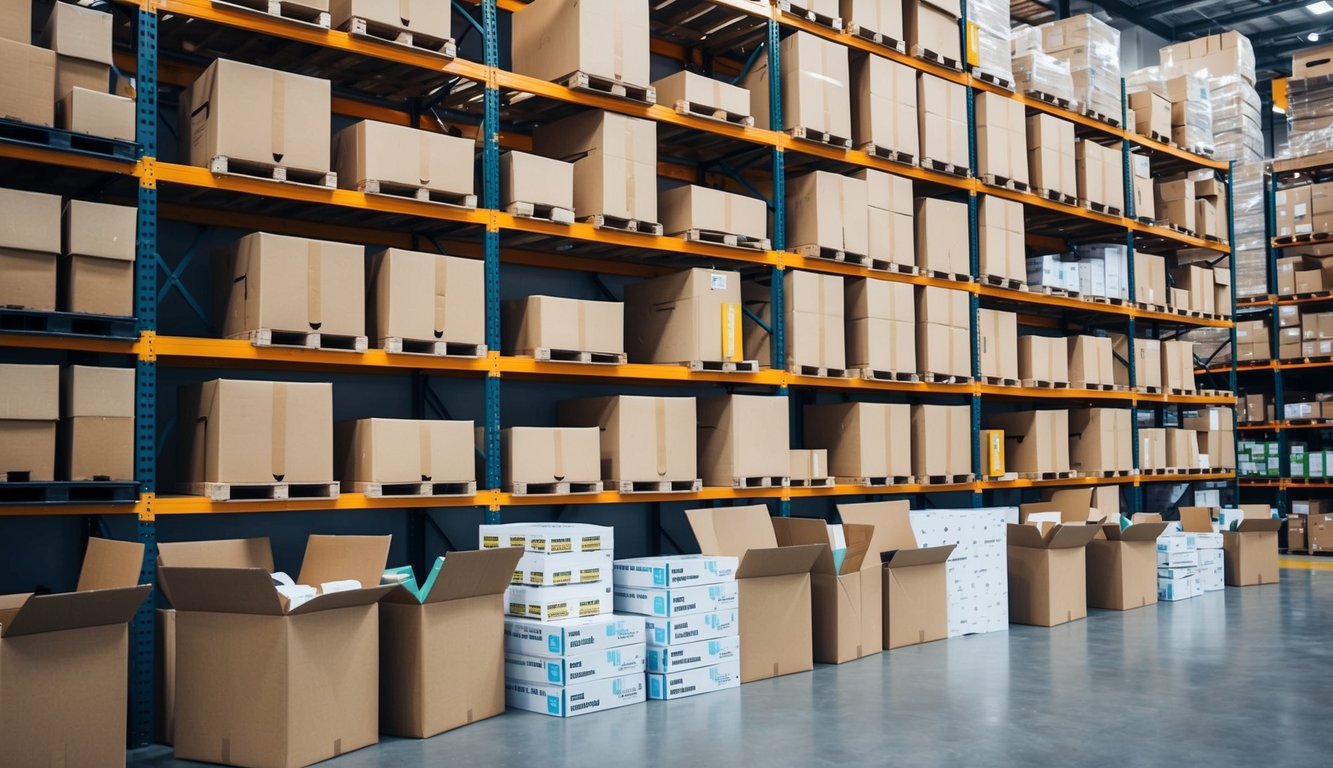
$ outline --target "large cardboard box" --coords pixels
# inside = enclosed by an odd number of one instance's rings
[[[134,141],[136,137],[136,107],[133,99],[114,94],[98,92],[80,87],[74,87],[57,103],[57,117],[58,127],[72,132],[125,141]]]
[[[786,190],[786,220],[789,250],[808,246],[863,255],[869,251],[869,211],[867,182],[859,178],[842,176],[830,172],[817,171],[789,179]]]
[[[911,415],[911,426],[912,471],[918,482],[926,482],[928,477],[966,475],[972,472],[971,410],[969,406],[956,406],[913,404]]]
[[[1112,339],[1108,337],[1078,335],[1067,337],[1069,382],[1075,387],[1083,387],[1113,384],[1115,379],[1113,367],[1114,359]]]
[[[512,14],[512,63],[514,72],[550,81],[558,81],[575,72],[639,86],[647,86],[651,80],[649,62],[649,3],[644,0],[535,0]]]
[[[874,54],[868,54],[856,58],[851,67],[852,101],[851,105],[853,146],[860,149],[869,145],[879,149],[915,156],[919,150],[916,71],[905,65]],[[858,0],[858,6],[882,4],[885,0]],[[902,18],[900,13],[896,20],[899,30],[895,39],[901,39]],[[887,0],[897,6],[900,0]]]
[[[1138,430],[1140,446],[1138,465],[1139,470],[1166,469],[1170,458],[1168,454],[1166,429],[1162,428],[1142,428]]]
[[[32,0],[0,0],[0,39],[14,40],[28,45],[32,40]]]
[[[1211,314],[1216,314],[1215,298],[1214,269],[1196,265],[1186,265],[1177,268],[1173,274],[1175,286],[1189,292],[1190,298],[1189,305],[1184,309]]]
[[[504,353],[523,356],[534,356],[538,350],[551,350],[619,354],[624,353],[623,304],[616,302],[581,300],[561,297],[534,295],[520,300],[503,302],[503,328]]]
[[[1133,113],[1136,133],[1147,137],[1157,133],[1157,138],[1164,141],[1171,136],[1172,120],[1171,101],[1164,96],[1150,91],[1140,91],[1129,94],[1129,108]]]
[[[862,31],[876,33],[896,41],[904,41],[904,21],[903,0],[840,0],[839,11],[845,29],[855,28]]]
[[[574,210],[574,164],[525,152],[509,151],[500,156],[501,204],[505,209],[516,203],[524,203],[536,206],[550,206],[568,211],[572,214]]]
[[[812,626],[812,646],[814,662],[837,664],[880,653],[883,645],[882,586],[876,559],[867,556],[874,526],[846,523],[840,525],[845,552],[840,563],[836,563],[832,550],[834,539],[829,525],[822,519],[778,517],[771,520],[779,547],[814,544],[823,547],[811,570]]]
[[[851,84],[848,49],[840,44],[807,32],[798,31],[780,42],[782,126],[771,126],[770,89],[770,75],[767,56],[759,57],[741,83],[750,93],[750,113],[755,119],[756,127],[775,130],[798,128],[830,134],[836,138],[848,139],[852,137]]]
[[[464,345],[483,345],[486,338],[484,300],[484,263],[480,260],[390,248],[377,253],[370,260],[367,296],[367,334],[377,347],[384,347],[389,338],[421,343],[443,342]]]
[[[1172,469],[1193,469],[1201,466],[1196,433],[1189,430],[1170,428],[1165,430],[1167,456],[1166,461],[1166,467]]]
[[[624,307],[627,351],[630,361],[646,363],[672,363],[740,361],[744,353],[740,276],[737,272],[697,268],[626,285]]]
[[[1134,471],[1132,452],[1133,443],[1132,426],[1132,410],[1123,408],[1077,408],[1069,410],[1069,447],[1070,469],[1080,472],[1123,472],[1130,473]]]
[[[1075,155],[1074,123],[1046,114],[1039,114],[1027,117],[1027,140],[1030,183],[1034,188],[1076,197],[1078,191]]]
[[[144,545],[90,537],[75,592],[59,594],[19,594],[0,596],[0,741],[4,746],[4,764],[13,766],[84,765],[123,765],[126,739],[129,654],[128,622],[153,589],[151,585],[138,585],[143,559]]]
[[[655,123],[614,113],[590,110],[538,127],[533,133],[533,150],[540,155],[574,163],[574,208],[579,218],[598,216],[652,222],[658,221],[657,177],[657,135]]]
[[[343,491],[365,491],[367,485],[432,484],[470,484],[476,479],[473,449],[473,421],[457,421],[369,418],[339,423],[335,426],[335,448]]]
[[[64,207],[63,228],[61,308],[67,311],[116,316],[132,316],[134,312],[134,267],[137,237],[137,209],[131,206],[120,206],[71,200]]]
[[[365,254],[362,246],[264,233],[253,233],[240,239],[215,259],[217,302],[224,338],[245,338],[257,330],[351,336],[365,335]]]
[[[1065,337],[1050,337],[1035,335],[1025,335],[1018,338],[1018,371],[1021,380],[1069,384],[1067,341]]]
[[[866,244],[867,254],[872,260],[902,265],[915,265],[914,201],[912,180],[873,169],[864,169],[855,173],[855,178],[866,181],[868,238]]]
[[[370,22],[370,26],[380,26],[412,33],[414,45],[425,48],[431,48],[427,41],[444,41],[452,38],[452,8],[432,0],[327,0],[333,29],[342,29],[350,19],[355,18]]]
[[[1278,561],[1277,536],[1282,520],[1269,518],[1266,516],[1242,519],[1233,530],[1222,531],[1225,556],[1225,579],[1228,586],[1246,586],[1278,583],[1280,576]],[[1262,509],[1266,512],[1266,505],[1257,505]]]
[[[460,197],[474,195],[474,141],[441,133],[370,120],[362,120],[338,132],[333,139],[334,166],[340,188],[384,192],[419,189],[459,197],[448,202],[466,202]]]
[[[657,103],[674,108],[684,102],[689,106],[689,110],[696,113],[727,112],[733,117],[751,115],[750,94],[745,88],[687,70],[683,70],[651,83],[656,90]]]
[[[979,199],[980,270],[982,274],[1005,278],[1022,282],[1026,281],[1026,255],[1024,207],[1022,203],[985,195]]]
[[[181,388],[178,399],[181,479],[186,484],[222,483],[229,484],[318,483],[333,481],[332,384],[216,379]]]
[[[688,510],[686,516],[703,554],[735,556],[741,559],[736,574],[739,590],[739,631],[741,646],[741,681],[750,682],[813,669],[813,627],[811,571],[819,557],[830,549],[827,544],[809,544],[780,547],[766,505]]]
[[[916,320],[918,370],[922,372],[954,376],[971,376],[971,321],[970,304],[966,292],[924,285],[917,293]]]
[[[1029,178],[1028,169],[1026,130],[1026,109],[1023,104],[1005,95],[989,92],[981,92],[976,95],[974,110],[976,123],[978,163],[977,173],[983,177],[991,175],[1026,184]]]
[[[696,403],[693,397],[656,397],[623,395],[560,402],[559,419],[562,426],[599,427],[601,476],[622,491],[636,489],[620,487],[626,484],[696,482],[699,477],[697,465]]]
[[[1091,140],[1077,141],[1075,148],[1076,182],[1079,200],[1096,203],[1124,212],[1124,196],[1122,156],[1120,149],[1101,145]]]
[[[1134,251],[1135,284],[1135,300],[1141,303],[1164,306],[1169,304],[1166,276],[1165,259],[1161,256]]]
[[[48,482],[55,480],[56,428],[60,413],[60,368],[54,365],[32,365],[0,364],[0,474],[12,482]]]
[[[160,566],[162,590],[176,610],[175,758],[265,768],[299,768],[378,742],[380,638],[378,601],[396,586],[379,586],[389,548],[389,536],[310,536],[297,584],[318,588],[322,593],[295,606],[274,588],[272,575],[262,568]],[[362,586],[344,591],[324,591],[320,585],[350,579]],[[255,655],[267,647],[268,664],[254,664]]]
[[[55,4],[43,30],[41,37],[42,45],[52,50],[59,55],[108,65],[112,65],[112,36],[113,20],[110,12],[64,2]],[[65,94],[56,94],[58,100]]]
[[[959,3],[935,2],[928,0],[903,0],[906,33],[909,52],[918,55],[922,51],[931,51],[940,57],[962,62],[961,45],[958,27]]]
[[[767,205],[760,199],[696,185],[684,185],[659,192],[660,220],[667,235],[675,235],[694,230],[739,235],[758,240],[766,239],[767,230]]]
[[[1002,429],[1005,434],[1006,470],[1022,473],[1070,472],[1069,414],[1068,410],[1035,410],[988,415],[985,419],[986,428]]]
[[[784,270],[784,313],[787,335],[785,368],[790,371],[799,372],[806,368],[846,370],[845,349],[845,318],[843,277],[799,270]],[[765,356],[761,348],[755,355],[762,361]],[[759,339],[759,334],[754,334],[751,339]]]
[[[860,484],[895,483],[912,475],[910,444],[903,437],[910,434],[911,415],[910,406],[904,402],[894,404],[858,402],[808,405],[804,408],[805,443],[808,447],[828,449],[828,471],[841,482]]]
[[[1276,212],[1275,235],[1279,237],[1287,237],[1300,234],[1311,234],[1313,229],[1312,187],[1306,182],[1289,188],[1276,190],[1275,195]]]
[[[414,578],[387,593],[380,607],[380,732],[398,736],[424,738],[504,713],[504,594],[523,551],[518,547],[475,551],[454,551],[440,558],[424,583]]]
[[[1156,183],[1155,196],[1156,209],[1159,216],[1172,224],[1190,231],[1197,231],[1195,217],[1194,182],[1187,178],[1173,177],[1167,180],[1160,180]]]
[[[180,158],[187,164],[208,167],[214,158],[224,157],[234,162],[323,174],[331,170],[331,83],[327,80],[288,73],[219,58],[181,96],[181,135],[190,137],[189,142],[181,141]],[[271,116],[255,120],[256,115]]]
[[[601,471],[599,460],[599,436],[597,428],[553,427],[514,427],[501,430],[502,482],[505,487],[567,483],[585,484],[592,483],[600,485]],[[475,431],[479,442],[485,432],[481,427]]]
[[[1171,340],[1161,342],[1162,376],[1162,388],[1167,389],[1181,389],[1191,393],[1195,390],[1194,359],[1193,351],[1194,342],[1188,341]]]
[[[901,373],[915,372],[917,368],[914,287],[909,284],[871,278],[845,278],[844,283],[846,320],[846,364],[848,369]]]
[[[74,88],[82,88],[88,90],[102,92],[108,91],[111,74],[111,67],[103,63],[57,54],[55,72],[55,95],[57,102],[72,92]]]
[[[56,89],[56,54],[49,50],[13,40],[0,38],[0,67],[11,74],[0,87],[0,117],[45,126],[54,126],[54,102],[52,95]]]
[[[63,370],[62,422],[64,452],[61,458],[62,478],[73,481],[108,480],[130,481],[134,480],[135,369],[129,368],[76,366]]]
[[[917,82],[919,160],[930,160],[940,163],[951,164],[960,169],[970,167],[968,144],[968,119],[966,97],[966,89],[961,85],[921,72]]]
[[[1017,382],[1019,378],[1017,328],[1017,313],[986,309],[980,309],[978,317],[978,352],[980,359],[980,376],[1011,379]]]
[[[1168,525],[1163,522],[1139,522],[1123,528],[1116,522],[1103,525],[1101,533],[1088,544],[1086,555],[1087,601],[1089,607],[1117,610],[1127,610],[1157,603],[1157,559],[1155,542]]]
[[[726,395],[699,399],[697,403],[699,467],[705,485],[731,487],[742,485],[749,478],[786,478],[790,469],[789,449],[790,445],[788,403],[784,396]]]
[[[963,203],[934,198],[921,198],[916,201],[915,211],[917,266],[923,270],[959,275],[970,275],[970,250],[968,233],[956,224],[967,215],[967,206]]]
[[[1049,627],[1084,618],[1087,614],[1086,563],[1086,546],[1101,529],[1098,524],[1012,524],[1008,526],[1009,609],[1011,622]]]
[[[57,262],[61,249],[61,200],[60,196],[9,189],[0,189],[0,273],[5,276],[0,282],[0,305],[46,311],[55,310],[57,302]],[[0,40],[0,54],[7,41]]]

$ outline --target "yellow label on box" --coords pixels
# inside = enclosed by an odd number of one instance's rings
[[[981,434],[983,458],[983,475],[990,477],[996,477],[1005,475],[1004,430],[983,430]]]

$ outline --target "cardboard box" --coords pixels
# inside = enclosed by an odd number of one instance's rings
[[[649,648],[672,646],[737,636],[739,615],[736,609],[705,614],[674,618],[664,618],[648,617],[644,619]]]
[[[57,54],[55,70],[55,98],[58,102],[77,88],[99,92],[108,92],[111,75],[111,67],[103,63]]]
[[[262,568],[160,566],[159,573],[164,593],[176,609],[175,758],[207,762],[297,768],[377,743],[379,730],[380,600],[397,586],[379,586],[389,548],[389,537],[310,536],[297,583],[314,587],[338,580],[354,579],[362,588],[321,594],[295,607],[273,587],[273,577]],[[256,648],[267,646],[282,651],[266,665],[252,664]],[[337,687],[320,683],[330,670],[339,670]]]
[[[984,420],[987,428],[1004,430],[1005,436],[1006,469],[1011,472],[1030,473],[1070,472],[1070,433],[1069,410],[1036,410],[1030,411],[988,415]]]
[[[911,415],[912,472],[920,483],[928,477],[972,474],[971,415],[970,406],[956,406],[913,404]]]
[[[599,450],[599,437],[597,428],[547,427],[513,427],[501,430],[503,483],[506,488],[515,488],[519,486],[571,483],[581,484],[594,483],[600,486],[601,470],[598,460]]]
[[[1167,291],[1165,261],[1163,257],[1135,251],[1134,258],[1136,302],[1164,306],[1169,303],[1169,296]]]
[[[601,477],[625,491],[624,484],[697,482],[696,407],[693,397],[655,397],[625,395],[560,402],[559,407],[559,422],[567,426],[599,428]]]
[[[690,111],[707,114],[716,111],[730,113],[731,117],[751,115],[750,94],[745,88],[686,70],[682,70],[652,83],[657,93],[657,103],[674,108],[682,102],[688,103]]]
[[[246,338],[258,330],[350,336],[365,336],[365,254],[361,246],[265,233],[252,233],[238,240],[215,260],[216,305],[221,319],[222,335],[228,338]]]
[[[1133,201],[1133,215],[1138,218],[1156,219],[1156,214],[1154,186],[1151,174],[1151,165],[1150,158],[1144,154],[1132,154],[1130,156],[1132,203]]]
[[[1069,384],[1067,341],[1064,337],[1050,337],[1034,335],[1026,335],[1018,338],[1018,371],[1020,380],[1060,383]]]
[[[732,487],[745,478],[785,478],[790,470],[788,414],[787,399],[780,396],[726,395],[697,400],[699,461],[698,465],[705,485]],[[729,554],[725,552],[709,553],[705,554]]]
[[[739,591],[735,580],[713,584],[656,589],[652,588],[624,586],[617,583],[613,588],[615,611],[625,613],[666,618],[702,614],[737,609]]]
[[[1173,340],[1161,342],[1162,362],[1162,386],[1166,389],[1181,389],[1192,393],[1195,389],[1193,342]]]
[[[979,199],[980,270],[982,274],[1006,278],[1019,281],[1027,281],[1024,207],[1021,203],[987,195]]]
[[[980,359],[980,376],[1018,380],[1017,321],[1017,313],[985,309],[980,309],[978,317],[978,352]]]
[[[851,109],[853,146],[859,148],[870,145],[886,151],[899,152],[915,156],[919,149],[916,71],[905,65],[877,55],[870,54],[854,58],[851,67]],[[898,14],[881,13],[877,23],[897,26],[898,30],[893,39],[901,40],[902,17],[899,0],[855,0],[858,14],[866,6],[894,5]],[[844,15],[844,23],[851,21]]]
[[[1179,288],[1188,292],[1189,300],[1187,306],[1181,308],[1208,314],[1216,314],[1215,299],[1215,288],[1213,278],[1214,270],[1196,265],[1185,265],[1177,268],[1173,274],[1175,285]]]
[[[504,651],[531,655],[564,657],[578,652],[603,650],[611,648],[643,644],[647,636],[645,618],[630,616],[602,615],[545,622],[514,617],[504,617]]]
[[[134,269],[137,235],[137,208],[71,200],[65,206],[63,220],[63,245],[61,305],[65,311],[118,316],[132,316],[134,312]]]
[[[1294,527],[1298,532],[1297,548],[1305,548],[1311,553],[1333,551],[1333,515],[1325,514],[1318,514],[1305,517],[1288,517],[1289,537],[1288,550],[1293,548],[1291,531]],[[1296,526],[1292,525],[1292,520],[1297,521],[1302,525]]]
[[[667,235],[677,235],[693,230],[740,235],[747,238],[762,240],[767,236],[767,205],[760,199],[696,185],[684,185],[659,192],[660,220]]]
[[[852,137],[851,84],[848,49],[840,44],[807,32],[798,31],[780,41],[782,126],[771,126],[770,89],[770,75],[767,56],[760,56],[740,84],[750,93],[750,112],[757,128],[777,130],[800,128],[846,138]]]
[[[970,275],[970,249],[967,232],[956,224],[960,218],[967,215],[967,208],[965,204],[935,198],[921,198],[916,201],[915,213],[917,266],[923,270],[960,275]]]
[[[740,360],[744,354],[740,275],[735,272],[696,268],[626,285],[625,304],[626,345],[629,358],[632,362],[677,364],[698,361],[720,362]]]
[[[1165,429],[1167,454],[1166,467],[1176,469],[1193,469],[1201,466],[1197,438],[1192,431],[1180,429]]]
[[[641,672],[620,677],[607,678],[566,686],[556,686],[519,682],[505,682],[505,702],[508,707],[565,718],[641,703],[645,700],[645,675]]]
[[[739,638],[730,638],[723,642],[697,644],[717,653],[711,653],[709,658],[722,658],[715,663],[667,673],[649,673],[647,677],[649,698],[655,700],[669,700],[738,687],[740,683]],[[650,656],[654,650],[649,649]]]
[[[56,3],[41,34],[41,44],[59,55],[108,65],[112,65],[112,32],[113,22],[111,13],[68,3]],[[62,98],[64,94],[57,94],[56,99]]]
[[[501,195],[501,205],[506,208],[516,203],[525,203],[535,206],[549,206],[566,210],[572,214],[574,210],[574,164],[533,154],[511,150],[500,157]]]
[[[188,487],[209,483],[235,484],[324,483],[333,481],[332,384],[321,383],[270,382],[217,379],[181,388],[178,398],[180,447],[182,480]]]
[[[1286,518],[1287,526],[1287,552],[1304,552],[1309,551],[1306,518],[1300,515],[1290,515]]]
[[[1089,607],[1117,610],[1127,610],[1157,603],[1157,563],[1155,542],[1168,525],[1163,522],[1140,522],[1123,528],[1118,524],[1104,525],[1100,534],[1089,543],[1086,551],[1087,565],[1087,599]]]
[[[509,524],[485,524],[479,527],[479,543],[481,548],[519,547],[528,552],[554,554],[614,551],[614,528],[609,526],[573,523],[513,523]]]
[[[338,132],[333,138],[333,162],[340,188],[371,192],[396,192],[404,190],[425,190],[455,197],[450,202],[466,203],[464,197],[473,195],[475,141],[468,139],[382,122],[362,120]]]
[[[603,583],[612,581],[612,553],[609,549],[590,552],[566,552],[560,553],[524,552],[515,568],[512,579],[513,585],[532,586],[559,586]]]
[[[1246,519],[1239,522],[1234,530],[1223,530],[1226,586],[1244,586],[1278,583],[1280,576],[1278,564],[1277,533],[1282,524],[1282,520],[1264,518]]]
[[[530,586],[512,585],[506,589],[504,598],[505,608],[509,615],[535,619],[543,622],[576,618],[581,618],[611,614],[614,609],[614,597],[611,583],[591,583],[589,584]]]
[[[1028,178],[1026,127],[1026,111],[1022,104],[1005,95],[989,92],[978,92],[974,100],[974,109],[977,140],[978,174],[982,176],[994,176],[1027,184]]]
[[[824,449],[793,449],[789,451],[790,461],[790,481],[792,485],[816,485],[832,479],[829,473],[828,451]]]
[[[327,5],[331,15],[332,29],[342,29],[351,18],[362,19],[374,25],[412,33],[415,44],[422,47],[432,47],[425,41],[442,41],[452,39],[451,8],[429,0],[328,0]]]
[[[535,356],[538,350],[575,351],[614,355],[624,353],[623,305],[618,302],[581,300],[561,297],[534,295],[520,300],[503,302],[504,320],[502,324],[505,354]]]
[[[127,723],[129,621],[153,589],[151,585],[138,585],[144,550],[143,544],[90,538],[75,591],[61,594],[14,594],[0,597],[4,617],[0,642],[0,689],[5,692],[0,708],[0,740],[5,746],[5,763],[15,765],[48,765],[53,757],[72,765],[92,765],[123,761]]]
[[[647,3],[626,3],[615,0],[536,0],[512,14],[512,64],[514,72],[549,81],[558,81],[575,72],[644,87],[651,81],[648,50],[649,16]]]
[[[1134,472],[1132,453],[1132,410],[1120,408],[1078,408],[1069,410],[1069,446],[1070,468],[1079,472]]]
[[[44,311],[55,310],[57,302],[57,258],[61,251],[61,200],[60,196],[0,188],[0,272],[5,276],[0,282],[0,305]],[[0,56],[8,41],[0,40]]]
[[[914,286],[908,284],[870,278],[845,278],[844,306],[846,314],[846,364],[848,369],[857,370],[866,369],[883,372],[915,372],[917,368]]]
[[[14,40],[28,45],[32,40],[32,0],[0,0],[0,39]]]
[[[117,95],[90,90],[80,87],[73,87],[69,94],[65,95],[57,105],[57,126],[68,131],[124,141],[134,141],[136,137],[136,107],[133,99]]]
[[[1173,178],[1168,180],[1157,181],[1155,192],[1155,204],[1160,217],[1175,225],[1191,231],[1198,231],[1195,219],[1194,183],[1188,178]]]
[[[541,125],[533,132],[533,151],[540,155],[573,163],[575,215],[579,218],[598,216],[652,222],[658,221],[657,177],[657,132],[655,123],[614,113],[589,110],[557,121]]]
[[[63,370],[61,417],[62,443],[65,447],[61,459],[61,477],[73,481],[111,480],[116,481],[134,481],[135,369],[129,368],[88,367],[75,365]]]
[[[1027,117],[1027,140],[1030,184],[1036,189],[1072,196],[1077,194],[1077,175],[1075,159],[1074,123],[1046,114],[1040,114]]]
[[[925,0],[903,0],[905,14],[905,24],[909,52],[915,53],[920,50],[932,51],[940,57],[962,62],[961,47],[958,32],[958,13],[955,7],[952,13],[940,7],[946,3],[936,3]]]
[[[219,58],[181,96],[181,136],[190,136],[189,144],[182,142],[180,157],[187,164],[208,167],[214,158],[224,157],[233,162],[322,174],[329,173],[331,164],[331,86],[330,81],[283,72]],[[255,120],[254,115],[271,115],[273,119]]]
[[[651,589],[658,588],[676,588],[723,583],[734,580],[739,561],[734,557],[698,555],[674,555],[669,556],[622,559],[614,563],[614,578],[616,586]]]
[[[0,91],[0,117],[45,126],[54,126],[54,103],[52,96],[56,89],[56,54],[51,51],[14,40],[0,38],[0,66],[12,74]]]
[[[344,492],[367,491],[366,485],[468,484],[476,480],[472,442],[473,421],[451,421],[368,418],[340,423],[335,427],[335,448]]]
[[[1086,564],[1085,557],[1087,545],[1101,529],[1097,524],[1011,524],[1008,528],[1009,609],[1011,622],[1049,627],[1084,618],[1087,614]]]
[[[853,177],[846,177],[823,171],[816,171],[787,180],[786,193],[786,224],[788,228],[788,249],[809,246],[864,255],[869,251],[868,227],[869,215],[867,181]]]
[[[917,293],[917,309],[916,342],[919,372],[955,376],[971,376],[971,321],[968,298],[965,292],[926,286]]]
[[[1129,93],[1129,109],[1133,112],[1136,132],[1144,136],[1151,136],[1155,133],[1162,141],[1171,136],[1172,121],[1171,108],[1171,101],[1164,96],[1148,91]]]
[[[750,682],[812,669],[813,639],[811,571],[819,557],[828,551],[827,543],[780,547],[766,505],[687,510],[686,516],[703,553],[728,555],[741,558],[736,576],[739,586],[740,608],[741,682]]]
[[[1076,388],[1100,385],[1113,384],[1115,379],[1113,367],[1114,359],[1112,339],[1104,336],[1084,336],[1080,335],[1067,337],[1069,382]]]
[[[909,433],[911,420],[910,407],[906,402],[893,404],[860,402],[806,405],[804,411],[805,443],[808,447],[828,449],[828,470],[838,481],[859,484],[893,483],[912,474],[910,445],[902,437]]]
[[[918,77],[917,86],[919,159],[951,164],[960,169],[970,167],[968,144],[968,119],[965,89],[962,85],[923,73]]]
[[[846,370],[845,349],[845,319],[843,278],[839,275],[832,275],[796,270],[785,270],[783,275],[784,291],[784,311],[787,337],[785,366],[788,371],[798,372],[807,367],[822,369]],[[764,361],[764,345],[749,355]],[[762,342],[761,334],[750,334],[751,347],[756,341]]]
[[[430,344],[442,342],[464,345],[483,345],[485,341],[484,286],[484,263],[478,260],[390,248],[375,254],[370,261],[367,318],[367,333],[376,347],[384,347],[388,339],[399,339],[407,342],[405,351],[414,351],[411,342]]]
[[[561,657],[539,656],[530,656],[506,652],[504,659],[504,680],[513,683],[528,683],[567,686],[599,679],[613,678],[646,671],[646,648],[642,643],[605,650],[578,653]]]
[[[853,177],[865,181],[867,186],[867,256],[873,260],[902,265],[915,265],[915,235],[913,185],[910,179],[871,169],[861,169]]]

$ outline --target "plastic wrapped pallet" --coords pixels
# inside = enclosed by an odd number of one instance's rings
[[[1015,56],[1012,61],[1012,67],[1016,90],[1021,93],[1041,93],[1059,99],[1075,102],[1074,84],[1070,72],[1069,63],[1038,50]]]
[[[1010,43],[1011,53],[1015,58],[1033,52],[1042,52],[1042,34],[1040,29],[1029,25],[1020,24],[1011,28]]]
[[[1084,110],[1104,115],[1118,121],[1121,117],[1120,54],[1120,32],[1089,14],[1081,14],[1070,18],[1041,25],[1043,50],[1054,57],[1068,62],[1074,83],[1074,94]]]
[[[969,0],[967,4],[968,21],[976,26],[978,59],[974,71],[1011,83],[1015,82],[1010,51],[1011,47],[1010,0]]]
[[[1264,161],[1236,163],[1232,174],[1233,224],[1233,237],[1235,249],[1235,284],[1238,297],[1260,296],[1268,294],[1265,211]]]

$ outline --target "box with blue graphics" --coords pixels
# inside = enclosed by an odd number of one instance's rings
[[[665,589],[734,581],[739,558],[724,556],[684,555],[638,558],[617,560],[614,565],[614,581],[617,587],[648,588]]]
[[[740,652],[739,635],[725,637],[685,644],[662,646],[653,645],[647,648],[647,672],[657,674],[671,674],[739,659]]]
[[[740,664],[738,659],[711,666],[665,674],[647,674],[648,698],[656,700],[670,700],[735,688],[740,685]]]
[[[592,680],[622,676],[646,671],[646,646],[640,643],[562,657],[532,656],[505,652],[505,677],[507,681],[563,685],[571,685]]]
[[[569,686],[560,686],[521,682],[505,682],[505,700],[508,707],[559,717],[570,717],[645,702],[646,691],[645,674],[638,673],[620,677],[589,681]]]
[[[610,582],[612,578],[612,552],[608,550],[583,553],[552,554],[532,552],[524,552],[515,569],[513,583],[517,585],[544,586],[556,586]]]
[[[651,645],[661,646],[689,643],[739,634],[738,612],[734,609],[707,613],[674,618],[648,617],[646,621],[647,642]]]
[[[580,654],[646,642],[645,618],[637,616],[606,615],[547,622],[506,616],[504,623],[504,646],[506,654],[513,653],[534,656],[556,657]]]
[[[682,616],[738,608],[738,584],[733,581],[724,583],[672,589],[639,589],[622,587],[618,584],[614,588],[614,605],[616,611],[659,617]]]

